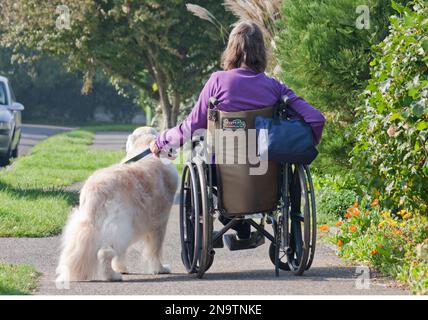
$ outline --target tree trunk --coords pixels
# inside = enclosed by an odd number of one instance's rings
[[[149,59],[150,63],[149,70],[156,82],[158,89],[160,98],[159,102],[162,110],[162,123],[160,123],[160,129],[162,130],[173,127],[176,121],[172,120],[173,107],[169,99],[168,92],[168,85],[167,80],[165,75],[161,69],[157,64],[154,56],[150,51],[149,55]]]
[[[174,90],[172,105],[171,122],[170,122],[172,126],[175,126],[177,124],[179,112],[181,101],[181,97],[177,90]]]
[[[162,116],[163,120],[161,124],[161,130],[163,130],[171,127],[171,123],[172,107],[170,102],[169,99],[166,87],[166,84],[160,84],[158,81],[158,88],[160,96],[160,103],[162,111]]]

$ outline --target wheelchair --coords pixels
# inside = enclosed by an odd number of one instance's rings
[[[295,275],[303,275],[304,271],[309,269],[314,259],[316,243],[316,214],[314,190],[309,166],[290,163],[275,163],[267,160],[267,169],[264,174],[250,175],[249,171],[254,165],[250,163],[240,164],[226,164],[221,161],[211,164],[207,160],[228,149],[224,146],[210,148],[210,143],[196,139],[193,143],[193,151],[206,142],[210,151],[204,154],[196,153],[183,167],[180,189],[180,232],[182,261],[189,274],[196,274],[197,278],[202,278],[212,265],[215,257],[215,243],[222,241],[222,237],[241,220],[245,220],[256,230],[254,233],[270,241],[268,256],[275,267],[275,276],[279,276],[280,270],[290,271]],[[210,106],[208,114],[208,137],[204,140],[210,140],[213,146],[219,135],[213,131],[221,132],[234,130],[232,122],[246,134],[254,127],[254,120],[256,115],[271,116],[276,111],[273,107],[256,110],[237,112],[225,112],[215,109],[215,101]],[[220,230],[214,231],[214,221],[221,216],[229,220]],[[279,112],[286,117],[286,105]],[[269,224],[272,228],[265,228]]]

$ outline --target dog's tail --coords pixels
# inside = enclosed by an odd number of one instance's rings
[[[57,282],[61,282],[87,280],[95,279],[98,266],[97,253],[100,247],[100,237],[94,224],[94,216],[95,212],[84,212],[82,207],[73,211],[64,231],[63,238],[63,246],[58,267],[56,271],[57,275]],[[92,206],[85,206],[87,210],[97,210]]]

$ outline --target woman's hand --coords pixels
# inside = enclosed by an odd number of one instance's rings
[[[150,144],[150,151],[152,152],[154,156],[159,157],[161,151],[158,147],[155,141],[152,141]]]

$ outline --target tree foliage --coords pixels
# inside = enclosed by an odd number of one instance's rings
[[[240,0],[223,0],[223,5],[226,10],[234,15],[239,20],[236,22],[245,21],[250,21],[258,25],[261,29],[264,35],[268,56],[268,60],[267,73],[274,73],[278,64],[273,54],[272,50],[273,39],[275,35],[279,30],[279,24],[277,23],[281,18],[281,14],[282,0],[248,0],[244,1]],[[187,6],[188,10],[201,19],[211,22],[219,30],[218,35],[223,38],[228,34],[228,27],[223,24],[228,22],[228,17],[223,16],[218,18],[206,8],[201,6],[189,3]]]
[[[183,101],[194,95],[207,75],[216,67],[223,44],[215,35],[215,28],[208,25],[201,25],[198,19],[186,10],[185,0],[172,0],[168,1],[156,0],[145,1],[135,0],[70,0],[65,3],[70,11],[70,28],[57,28],[57,22],[59,18],[56,9],[64,1],[58,0],[39,1],[35,0],[2,0],[0,11],[4,17],[0,19],[1,43],[17,50],[24,48],[56,55],[66,55],[69,68],[85,71],[87,80],[91,79],[97,68],[104,70],[112,79],[115,84],[129,84],[159,99],[164,117],[164,127],[175,125],[180,105]],[[218,1],[207,1],[197,0],[196,3],[202,3],[215,13],[219,11],[225,14]]]
[[[378,0],[368,0],[363,3],[369,8],[369,20],[359,19],[363,13],[356,10],[362,3],[358,0],[284,0],[281,24],[281,31],[276,38],[277,49],[276,54],[282,69],[282,77],[285,83],[294,88],[309,101],[325,111],[329,110],[341,113],[343,119],[348,120],[352,119],[358,94],[364,87],[369,77],[369,63],[372,59],[371,50],[372,45],[380,42],[387,35],[388,18],[391,12],[390,1]],[[369,22],[368,29],[357,27],[357,22]]]
[[[110,115],[113,121],[121,123],[129,123],[141,109],[133,103],[134,94],[128,90],[129,97],[120,96],[102,73],[98,72],[94,78],[93,89],[89,94],[82,95],[81,90],[83,83],[81,74],[65,72],[62,59],[44,56],[37,60],[30,63],[10,64],[11,56],[10,50],[0,48],[0,75],[7,76],[11,82],[18,101],[24,104],[26,108],[23,117],[24,122],[42,122],[76,124],[94,121],[95,117],[95,111],[102,111]]]
[[[393,208],[402,207],[419,210],[426,213],[428,202],[428,115],[428,9],[426,1],[418,1],[410,8],[394,4],[400,15],[391,17],[390,35],[376,49],[377,56],[372,62],[371,78],[364,94],[364,104],[358,108],[358,121],[354,129],[356,143],[352,153],[352,161],[360,185],[384,199],[386,205]]]

